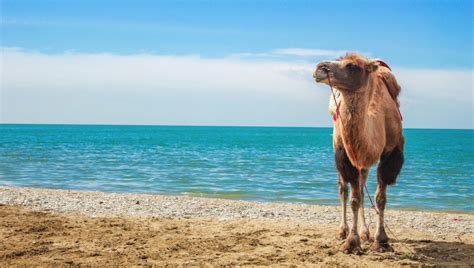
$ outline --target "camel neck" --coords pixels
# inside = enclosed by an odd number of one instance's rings
[[[372,81],[370,81],[366,84],[366,88],[358,90],[357,92],[342,94],[342,100],[340,110],[341,114],[341,118],[339,121],[339,127],[341,127],[343,139],[345,144],[350,143],[355,155],[348,156],[353,160],[365,152],[370,143],[371,145],[370,136],[370,131],[368,131],[368,126],[369,122],[368,113],[370,101],[372,94]],[[355,160],[354,164],[359,161]]]
[[[343,100],[341,104],[341,123],[346,133],[351,136],[357,135],[358,133],[362,134],[364,132],[366,125],[366,118],[368,110],[368,99],[365,92],[360,92],[356,93],[353,93],[347,96],[343,96]]]

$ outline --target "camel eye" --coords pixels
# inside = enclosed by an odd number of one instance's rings
[[[361,68],[355,64],[351,63],[348,63],[345,67],[351,72],[356,72]]]

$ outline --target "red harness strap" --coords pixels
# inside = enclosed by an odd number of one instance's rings
[[[388,64],[387,64],[383,61],[380,59],[375,59],[374,61],[378,62],[379,64],[379,65],[383,66],[387,68],[391,71],[392,71]]]
[[[333,116],[333,121],[336,122],[340,114],[339,109],[341,102],[337,103],[337,101],[334,90],[333,89],[329,73],[327,76],[329,85],[330,87],[334,102],[336,105],[336,112]]]

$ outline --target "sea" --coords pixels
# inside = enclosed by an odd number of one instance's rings
[[[332,128],[260,127],[146,126],[84,125],[52,125],[0,124],[0,185],[11,186],[99,191],[184,195],[258,201],[331,205],[338,205],[337,177],[334,161],[332,143]],[[388,208],[425,210],[474,212],[474,130],[418,129],[405,129],[405,163],[396,184],[388,188]],[[374,195],[376,184],[376,165],[369,174],[368,185],[370,193]],[[366,196],[366,207],[369,202]]]

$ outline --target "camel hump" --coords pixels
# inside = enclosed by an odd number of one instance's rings
[[[391,97],[396,101],[397,105],[399,104],[398,101],[398,95],[400,94],[401,88],[392,72],[387,68],[378,68],[382,70],[379,71],[379,75],[386,86]]]

